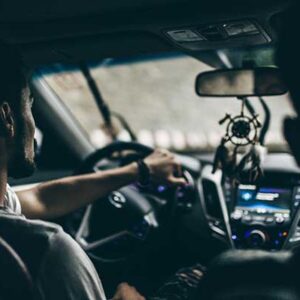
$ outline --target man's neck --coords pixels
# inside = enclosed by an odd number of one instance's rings
[[[7,172],[7,168],[0,165],[0,206],[3,206],[4,204],[6,191],[7,179],[8,179]]]

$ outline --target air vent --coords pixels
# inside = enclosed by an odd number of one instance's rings
[[[207,213],[210,216],[217,219],[222,219],[222,212],[221,208],[218,194],[217,189],[215,183],[209,180],[205,179],[203,179],[203,190],[205,201]]]

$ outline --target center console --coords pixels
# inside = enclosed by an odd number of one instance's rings
[[[206,164],[203,168],[199,185],[199,190],[201,194],[201,204],[203,211],[203,218],[208,226],[212,237],[226,243],[231,248],[246,249],[255,248],[273,251],[286,249],[300,248],[300,169],[296,164],[292,156],[288,154],[269,154],[264,164],[263,175],[253,183],[249,182],[248,176],[241,177],[240,185],[224,177],[221,170],[213,171],[212,165]]]
[[[234,192],[233,196],[234,200],[234,205],[230,215],[230,220],[232,240],[236,248],[258,248],[272,250],[278,250],[282,248],[288,236],[294,214],[300,202],[300,187],[294,186],[280,186],[262,185],[240,184]]]

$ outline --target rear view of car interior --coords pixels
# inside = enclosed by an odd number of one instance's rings
[[[63,216],[50,221],[63,227],[89,256],[102,282],[107,298],[112,300],[118,283],[128,282],[149,300],[177,270],[197,264],[203,265],[207,271],[192,298],[187,300],[222,299],[300,299],[300,281],[296,274],[300,265],[298,249],[300,245],[300,169],[284,137],[282,126],[285,116],[294,117],[295,113],[286,84],[278,66],[276,53],[287,13],[294,3],[286,0],[210,0],[80,1],[61,0],[27,1],[3,0],[0,7],[0,40],[18,49],[27,68],[34,70],[30,85],[35,100],[33,110],[36,126],[36,155],[37,169],[34,175],[20,179],[9,179],[9,183],[16,192],[41,183],[74,175],[99,172],[116,168],[148,156],[157,148],[165,148],[173,152],[180,163],[186,185],[177,187],[155,182],[144,186],[134,183],[112,192],[102,199]],[[31,299],[35,284],[28,267],[12,246],[0,237],[0,299]],[[4,296],[12,290],[16,294],[10,298]]]

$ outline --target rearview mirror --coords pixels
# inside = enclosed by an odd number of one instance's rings
[[[239,97],[262,96],[269,96],[282,95],[288,92],[288,90],[282,79],[279,68],[265,67],[264,68],[248,69],[233,69],[217,70],[200,73],[197,77],[196,82],[196,92],[199,96],[214,97]]]

